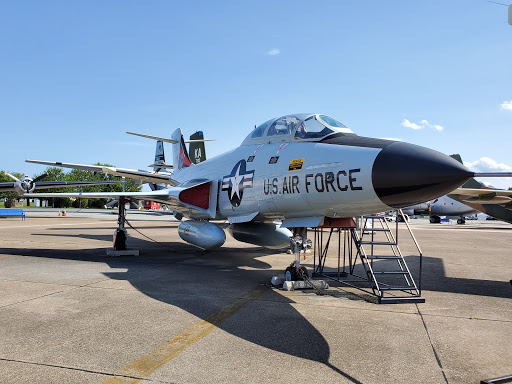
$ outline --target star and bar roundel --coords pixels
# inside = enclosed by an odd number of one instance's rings
[[[230,175],[224,176],[222,182],[222,191],[227,191],[229,199],[233,207],[238,207],[241,203],[243,195],[244,188],[251,188],[253,185],[254,170],[250,171],[246,171],[246,161],[243,159],[236,164],[232,170]]]

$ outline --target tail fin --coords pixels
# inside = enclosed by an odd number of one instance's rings
[[[206,160],[205,146],[204,141],[192,141],[189,145],[189,152],[191,156],[191,161],[195,164],[199,163]],[[204,140],[204,136],[202,131],[198,131],[190,136],[190,140]]]
[[[192,163],[188,154],[182,134],[181,129],[177,128],[172,134],[171,139],[176,142],[172,144],[173,154],[173,165],[175,170],[180,170],[187,167],[191,166]]]
[[[156,143],[156,146],[154,162],[153,164],[154,166],[153,171],[158,172],[164,167],[158,167],[158,165],[166,166],[165,165],[165,158],[163,142],[159,139]],[[149,186],[152,191],[163,189],[165,188],[165,185],[158,184],[152,183],[148,183]]]
[[[165,165],[165,158],[163,142],[159,140],[156,143],[156,149],[155,154],[154,165]],[[156,172],[160,171],[162,169],[156,166],[152,169]]]
[[[461,188],[470,188],[475,189],[488,188],[473,178],[471,178],[471,179],[461,186]],[[449,156],[451,157],[463,164],[463,162],[460,155],[458,154],[454,154]]]

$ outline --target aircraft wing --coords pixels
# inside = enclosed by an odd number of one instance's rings
[[[479,189],[477,188],[458,188],[452,192],[448,195],[457,195],[463,203],[464,202],[482,204],[498,204],[502,205],[512,203],[512,190],[500,190],[483,188]]]
[[[178,212],[188,217],[196,219],[215,218],[217,204],[218,180],[202,180],[197,180],[181,185],[153,191],[141,192],[93,192],[89,193],[85,192],[81,193],[28,193],[23,196],[35,198],[48,197],[89,198],[109,198],[141,200],[148,200],[163,203],[171,206]]]
[[[173,184],[171,177],[172,174],[168,172],[159,172],[140,170],[128,169],[113,167],[67,163],[46,161],[34,160],[28,160],[27,158],[26,162],[46,165],[60,167],[77,169],[95,172],[100,172],[105,174],[129,178],[146,183],[158,183]]]
[[[0,191],[4,191],[13,190],[15,187],[15,183],[13,182],[4,182],[0,183]]]
[[[86,186],[97,185],[118,184],[122,182],[121,180],[99,180],[97,181],[49,181],[43,182],[39,181],[36,183],[34,183],[34,189],[45,189],[58,188],[69,187]],[[20,195],[22,192],[16,189],[17,183],[13,182],[2,182],[0,185],[0,192],[11,191],[17,191]]]

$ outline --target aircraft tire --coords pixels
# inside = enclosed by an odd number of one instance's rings
[[[297,275],[296,269],[297,268],[289,266],[291,267],[287,267],[285,271],[285,280],[288,281],[296,281],[298,276]]]
[[[440,217],[436,216],[431,216],[430,219],[430,223],[439,223],[441,222]]]

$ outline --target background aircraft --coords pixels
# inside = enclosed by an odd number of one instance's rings
[[[48,176],[47,172],[33,179],[26,175],[20,178],[19,179],[10,173],[4,172],[4,174],[14,180],[14,182],[0,182],[0,192],[15,191],[18,195],[22,196],[27,193],[33,192],[36,189],[47,189],[82,186],[110,184],[118,184],[122,182],[119,180],[113,180],[111,181],[107,180],[85,181],[39,181]]]
[[[500,190],[491,188],[484,185],[473,179],[471,179],[461,187],[451,193],[447,196],[474,209],[493,217],[507,222],[512,224],[512,190]]]
[[[293,232],[304,240],[304,228],[321,226],[326,220],[335,223],[354,216],[400,208],[437,198],[451,191],[475,175],[457,161],[436,151],[399,141],[378,139],[358,136],[335,119],[320,114],[295,114],[272,119],[255,128],[237,148],[198,164],[192,164],[179,128],[168,139],[140,134],[136,135],[172,144],[174,173],[165,176],[170,188],[131,193],[82,193],[44,194],[44,196],[87,197],[117,197],[121,199],[147,199],[172,206],[178,219],[186,217],[191,220],[181,222],[178,230],[182,239],[201,248],[208,249],[221,246],[225,240],[224,230],[209,220],[227,220],[230,224],[229,231],[235,239],[256,245],[279,248],[288,246]],[[67,167],[92,167],[81,165],[32,160],[28,162]],[[127,172],[133,177],[147,178],[147,173]],[[117,233],[125,232],[122,218]],[[120,173],[119,169],[106,168],[102,171]],[[149,178],[162,177],[154,171]],[[116,247],[123,248],[123,241],[118,241]],[[271,222],[278,219],[282,224]],[[125,214],[120,209],[120,218]],[[41,194],[30,194],[35,197]]]
[[[477,210],[471,207],[446,195],[434,200],[409,207],[403,209],[404,214],[411,215],[429,216],[431,223],[441,223],[441,216],[446,216],[450,218],[456,218],[458,224],[465,224],[465,216],[474,214],[478,212]]]
[[[440,223],[440,216],[457,217],[457,224],[465,224],[465,216],[481,212],[485,213],[490,216],[512,223],[512,191],[499,190],[493,189],[484,185],[471,177],[463,186],[448,194],[432,201],[408,207],[403,209],[404,213],[410,215],[429,215],[431,223]],[[455,154],[450,156],[462,164],[462,160],[459,154]],[[510,173],[501,173],[502,176],[510,176]]]

